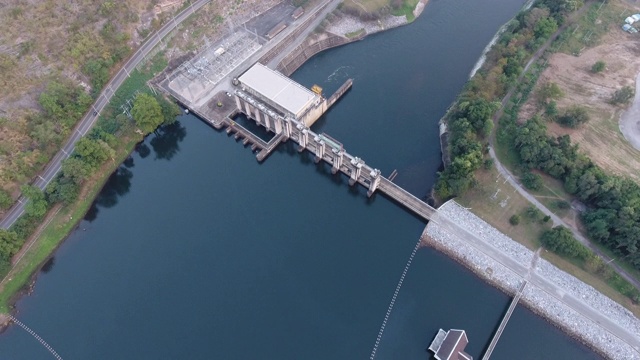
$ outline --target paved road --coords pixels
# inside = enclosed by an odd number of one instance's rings
[[[620,339],[632,347],[640,354],[640,339],[638,335],[620,326],[596,309],[593,308],[581,300],[568,293],[563,289],[554,283],[534,272],[529,272],[529,264],[523,264],[515,260],[514,258],[482,240],[477,234],[469,230],[461,224],[455,223],[447,217],[437,213],[433,218],[434,222],[448,233],[455,236],[501,264],[519,276],[526,279],[528,277],[529,284],[535,286],[544,291],[588,319],[598,324],[604,329]]]
[[[630,107],[622,115],[619,123],[619,127],[621,132],[625,138],[635,149],[640,150],[640,73],[637,74],[636,81],[636,88],[634,101]]]
[[[72,134],[60,151],[52,159],[43,172],[35,180],[32,184],[41,189],[45,188],[57,174],[61,167],[61,162],[71,154],[77,141],[91,129],[98,117],[94,112],[99,114],[109,102],[114,93],[121,85],[135,68],[161,40],[165,36],[184,20],[211,0],[200,0],[192,2],[189,0],[190,5],[150,37],[129,59],[125,64],[109,82],[105,87],[96,100],[89,111],[76,126]],[[0,222],[0,227],[7,230],[24,212],[24,207],[27,200],[22,195],[14,205]]]
[[[615,263],[590,241],[586,238],[574,227],[563,220],[546,207],[524,189],[523,185],[519,183],[513,175],[500,161],[494,152],[493,145],[495,141],[495,130],[490,139],[491,146],[489,153],[495,164],[498,171],[518,192],[521,195],[534,205],[546,215],[550,216],[554,225],[561,225],[566,227],[571,230],[575,238],[594,252],[605,262],[615,269],[621,276],[632,284],[638,289],[640,289],[640,281],[628,273],[621,267]],[[550,38],[532,57],[526,65],[517,82],[520,83],[531,65],[541,57],[549,46],[557,37],[563,31],[579,16],[590,7],[593,1],[589,1],[577,12],[561,27]],[[501,103],[501,108],[494,117],[495,128],[497,128],[498,122],[502,115],[504,108],[509,101],[514,92],[515,86],[506,94]]]

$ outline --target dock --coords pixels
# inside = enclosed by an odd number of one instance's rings
[[[524,280],[520,286],[517,292],[513,298],[508,309],[503,318],[490,343],[487,349],[482,358],[482,360],[488,360],[496,346],[505,328],[519,301],[523,294],[528,281]]]

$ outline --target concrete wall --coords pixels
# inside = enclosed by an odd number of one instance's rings
[[[298,46],[279,63],[276,69],[280,72],[288,76],[289,76],[310,58],[320,52],[327,49],[344,45],[355,40],[360,40],[361,38],[348,39],[343,37],[332,34],[324,34],[326,37],[311,38]]]
[[[278,45],[273,48],[260,58],[258,62],[266,64],[270,61],[276,56],[280,53],[305,31],[307,27],[311,24],[328,5],[330,3],[327,3],[320,8],[311,16],[305,20],[303,24],[294,31],[281,40]]]

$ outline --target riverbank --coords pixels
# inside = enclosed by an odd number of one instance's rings
[[[138,134],[133,133],[126,136],[122,146],[118,148],[113,159],[102,166],[100,170],[92,178],[88,179],[79,196],[77,202],[56,212],[48,221],[34,239],[32,248],[26,251],[24,257],[20,259],[0,284],[0,333],[10,324],[10,318],[2,314],[10,312],[15,302],[22,296],[28,294],[30,289],[37,279],[38,272],[68,236],[74,230],[89,210],[93,202],[115,170],[129,157],[135,146],[141,140]]]
[[[621,360],[640,359],[640,352],[620,338],[632,333],[631,341],[640,342],[636,337],[640,332],[640,320],[620,305],[578,279],[562,271],[544,259],[538,259],[530,272],[530,279],[521,301],[531,310],[608,358]],[[453,236],[435,221],[429,222],[422,235],[423,244],[430,246],[452,257],[486,281],[509,294],[514,294],[520,284],[528,274],[519,269],[515,269],[496,259],[495,252],[508,257],[520,264],[531,264],[535,253],[501,233],[484,221],[452,200],[439,207],[438,212],[477,235],[482,239],[486,248],[482,249],[465,240]],[[569,301],[580,306],[584,305],[584,311],[594,311],[590,318],[568,306]],[[597,319],[596,313],[609,320]]]

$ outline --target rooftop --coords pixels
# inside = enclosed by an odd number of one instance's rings
[[[280,73],[270,69],[260,63],[256,63],[239,78],[240,82],[293,114],[297,117],[301,115],[319,96],[306,88]]]
[[[464,330],[452,329],[445,332],[441,328],[429,347],[429,350],[433,351],[437,360],[472,360],[472,357],[464,351],[464,349],[468,343],[468,339]]]

